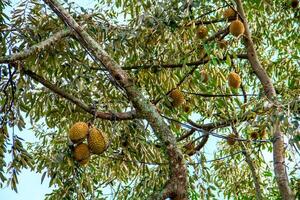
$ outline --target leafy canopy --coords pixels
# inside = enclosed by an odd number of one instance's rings
[[[143,95],[156,104],[160,114],[164,116],[173,133],[178,139],[177,144],[185,154],[189,175],[189,199],[209,198],[218,199],[221,195],[227,198],[252,199],[256,196],[250,169],[246,162],[240,142],[228,146],[226,136],[232,132],[230,125],[234,121],[240,138],[251,140],[250,133],[266,131],[265,141],[245,142],[245,147],[253,162],[263,191],[263,196],[267,199],[278,199],[279,195],[275,183],[271,164],[265,156],[272,152],[272,125],[273,109],[265,109],[268,102],[263,93],[263,89],[245,56],[246,52],[243,40],[230,35],[226,29],[231,21],[223,17],[224,10],[229,7],[228,1],[191,1],[123,0],[97,0],[92,8],[84,8],[65,0],[64,5],[72,15],[105,50],[115,60],[128,72],[138,87],[142,89]],[[116,113],[135,110],[124,92],[114,83],[105,68],[90,55],[78,42],[75,37],[69,34],[50,46],[39,50],[22,60],[19,68],[5,63],[1,64],[0,83],[1,94],[0,103],[0,133],[0,186],[8,184],[16,191],[18,181],[17,176],[24,167],[49,177],[53,190],[45,199],[104,199],[112,197],[119,199],[142,199],[162,188],[168,176],[168,161],[159,141],[146,121],[138,118],[129,120],[113,120],[95,119],[94,125],[109,135],[111,143],[107,151],[99,156],[93,156],[87,167],[81,167],[74,161],[67,136],[69,127],[77,121],[93,121],[93,116],[76,104],[57,94],[21,70],[30,70],[87,105],[103,112]],[[296,130],[299,126],[299,72],[300,43],[299,9],[292,9],[287,1],[278,0],[270,1],[251,0],[243,3],[260,61],[272,80],[279,96],[279,101],[283,108],[280,120],[284,122],[282,128],[288,142],[286,153],[292,187],[299,193],[299,178],[296,174],[296,160],[299,160],[299,135]],[[3,10],[12,6],[9,1],[0,1],[0,52],[2,56],[21,52],[41,42],[66,28],[62,22],[41,0],[20,0],[9,14]],[[190,119],[199,125],[215,122],[226,122],[228,125],[212,128],[214,134],[209,137],[207,145],[199,151],[192,149],[202,144],[205,132],[196,131],[187,137],[182,137],[191,130]],[[25,124],[30,125],[39,142],[27,144],[25,149],[23,140],[11,130],[17,128],[24,131]],[[177,87],[184,96],[185,104],[175,108],[168,94]],[[227,77],[233,70],[241,77],[242,83],[240,89],[233,89],[228,86]],[[206,26],[209,35],[202,40],[197,35],[198,26]],[[4,158],[5,152],[14,155],[6,164]],[[220,48],[220,40],[226,40],[227,46]],[[203,69],[208,78],[203,77]]]

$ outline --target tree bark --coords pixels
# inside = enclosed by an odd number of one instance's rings
[[[275,175],[279,190],[281,195],[284,200],[290,200],[295,198],[293,193],[289,186],[288,181],[287,173],[285,165],[284,146],[284,140],[282,132],[280,130],[280,122],[278,121],[280,110],[278,107],[275,113],[277,119],[274,123],[274,131],[273,135],[274,139],[273,146],[273,155],[274,169]],[[276,105],[277,104],[276,93],[273,85],[269,77],[264,69],[261,65],[256,52],[252,39],[251,34],[247,20],[245,14],[241,0],[235,0],[237,5],[237,9],[239,14],[243,21],[245,28],[245,34],[244,32],[245,37],[247,50],[248,58],[253,70],[263,86],[265,94],[266,94],[267,98],[271,101]]]
[[[23,69],[23,73],[40,83],[50,90],[62,97],[73,103],[88,113],[95,115],[96,118],[100,118],[102,119],[114,121],[114,120],[118,121],[123,120],[131,120],[137,118],[138,118],[135,111],[123,112],[118,113],[102,112],[95,110],[90,106],[86,104],[79,99],[72,95],[66,92],[52,83],[46,80],[42,77],[32,71]]]
[[[142,92],[137,89],[132,80],[124,70],[122,70],[121,66],[114,61],[100,46],[72,17],[58,2],[57,0],[44,0],[45,3],[50,6],[52,10],[56,13],[69,28],[73,30],[79,42],[98,60],[104,65],[119,86],[126,91],[127,96],[135,108],[138,114],[139,114],[148,121],[157,137],[159,138],[163,145],[164,150],[165,150],[169,160],[170,176],[165,188],[161,193],[169,195],[165,197],[176,198],[182,200],[187,199],[187,172],[182,153],[176,146],[176,139],[161,116],[157,111],[155,106],[148,101],[144,96]]]
[[[252,176],[255,187],[256,197],[257,200],[263,200],[262,193],[260,185],[260,182],[258,174],[256,172],[255,167],[251,158],[244,144],[245,143],[240,142],[241,149],[243,150],[243,153],[245,157],[245,159],[250,169]]]

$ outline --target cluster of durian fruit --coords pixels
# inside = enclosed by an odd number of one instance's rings
[[[230,7],[225,10],[224,9],[223,16],[224,18],[231,22],[229,26],[229,31],[233,36],[238,37],[242,36],[245,32],[245,28],[243,23],[239,18],[237,12],[232,8]],[[239,75],[235,72],[230,72],[227,78],[228,80],[228,85],[232,88],[237,89],[239,88],[241,83],[241,79]],[[203,39],[208,35],[208,30],[205,25],[201,25],[197,30],[197,34],[198,38]],[[205,70],[201,70],[201,75],[203,82],[207,82],[209,77],[208,76],[207,72]],[[227,41],[222,39],[223,40],[218,41],[218,43],[221,49],[222,49],[226,48],[228,43]]]
[[[75,146],[74,145],[73,152],[73,156],[76,161],[81,165],[86,165],[89,161],[92,153],[98,155],[102,153],[108,148],[109,144],[109,139],[107,135],[103,132],[95,127],[91,126],[88,124],[84,122],[75,122],[77,123],[73,124],[69,130],[69,135],[68,133],[69,138]],[[86,138],[87,139],[87,143],[85,143]]]

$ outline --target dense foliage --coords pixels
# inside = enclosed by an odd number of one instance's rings
[[[274,110],[265,96],[261,85],[245,57],[246,53],[245,45],[241,37],[237,38],[228,33],[229,20],[223,17],[223,12],[234,2],[214,0],[184,1],[176,0],[168,1],[146,0],[97,0],[92,8],[83,8],[74,3],[64,1],[64,6],[72,15],[105,50],[114,59],[129,73],[137,87],[143,90],[143,95],[156,105],[159,112],[165,119],[176,138],[178,146],[184,153],[189,174],[189,199],[221,199],[219,197],[239,199],[255,199],[255,190],[253,176],[245,157],[251,160],[259,179],[264,199],[280,199],[277,186],[274,177],[271,154]],[[105,68],[79,44],[75,37],[70,34],[48,47],[42,48],[16,63],[6,63],[1,61],[2,56],[22,52],[61,31],[66,29],[66,25],[40,0],[21,0],[15,5],[10,13],[4,12],[4,8],[9,8],[13,5],[7,0],[0,2],[0,60],[2,64],[0,69],[0,123],[0,186],[11,185],[12,189],[17,190],[17,176],[24,167],[50,177],[50,186],[55,186],[46,199],[105,199],[114,197],[116,199],[144,199],[164,186],[168,172],[168,161],[159,141],[146,120],[137,118],[129,120],[106,120],[94,117],[79,106],[28,75],[29,70],[87,105],[100,111],[112,113],[126,112],[134,109],[123,90],[113,81]],[[295,193],[300,196],[299,162],[300,140],[299,132],[300,54],[300,9],[291,7],[289,1],[276,0],[272,1],[252,0],[243,2],[247,18],[259,59],[273,82],[282,110],[280,114],[281,128],[284,133],[286,144],[286,163],[291,186]],[[73,160],[69,141],[67,136],[70,126],[77,121],[93,122],[95,126],[107,133],[111,141],[110,146],[104,154],[94,157],[84,168]],[[39,142],[27,144],[25,149],[23,140],[15,134],[13,129],[24,130],[25,123],[29,124]],[[242,78],[241,88],[235,89],[228,87],[227,76],[233,70]],[[184,104],[176,107],[172,103],[169,93],[176,88],[181,91],[185,100]],[[231,145],[227,143],[226,136],[233,132],[246,141],[238,141]],[[197,34],[198,26],[206,26],[209,35],[201,40]],[[202,126],[211,123],[217,124],[209,129],[196,129],[195,124]],[[4,162],[5,153],[13,155],[9,163]],[[208,141],[204,141],[207,131],[211,131]],[[228,43],[223,49],[220,42],[224,40]],[[253,138],[253,132],[258,133],[259,137]],[[225,125],[217,125],[223,121]]]

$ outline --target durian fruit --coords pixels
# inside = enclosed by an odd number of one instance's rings
[[[235,21],[231,22],[229,29],[230,33],[236,37],[240,36],[240,35],[244,34],[245,28],[244,29],[244,24],[242,22],[238,20],[233,20]]]
[[[297,8],[299,4],[299,0],[291,0],[291,7],[293,8]]]
[[[173,90],[169,95],[169,96],[172,100],[172,105],[175,107],[177,107],[183,104],[185,99],[184,98],[183,94],[177,89]]]
[[[206,71],[207,70],[202,69],[204,70],[201,70],[200,75],[201,73],[201,79],[205,84],[208,80],[208,75]]]
[[[253,140],[257,140],[259,135],[258,136],[258,132],[255,131],[250,133],[250,138]]]
[[[91,127],[88,137],[88,146],[91,152],[95,154],[100,154],[104,152],[107,148],[109,143],[109,140],[106,134],[98,129],[94,127],[92,129]]]
[[[198,27],[200,28],[197,29],[197,36],[201,39],[205,38],[208,34],[208,31],[206,27],[202,25]]]
[[[228,83],[230,87],[235,88],[236,88],[236,89],[240,87],[241,82],[241,78],[240,77],[237,73],[233,72],[231,72],[228,76]]]
[[[224,11],[223,16],[225,18],[233,18],[237,15],[236,14],[235,10],[230,7],[228,8]]]
[[[236,140],[235,141],[236,135],[233,133],[232,133],[228,135],[227,138],[227,144],[230,145],[234,145]]]
[[[73,154],[74,155],[74,159],[77,161],[81,164],[81,163],[85,163],[85,165],[88,161],[90,157],[90,151],[87,144],[83,143],[82,143],[75,146]]]
[[[225,49],[228,45],[228,42],[225,40],[222,40],[218,41],[218,44],[221,49]]]
[[[86,137],[88,133],[89,128],[87,123],[83,122],[76,122],[76,123],[72,125],[72,126],[69,130],[69,136],[70,140],[74,143],[79,143],[83,141]]]

